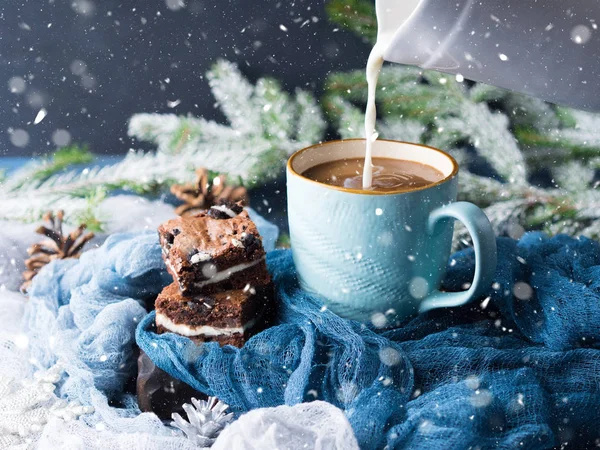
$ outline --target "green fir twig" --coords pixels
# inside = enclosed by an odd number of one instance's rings
[[[330,0],[325,4],[326,11],[331,21],[345,29],[350,31],[361,37],[365,42],[374,43],[377,36],[377,22],[375,16],[375,10],[374,3],[366,0]]]

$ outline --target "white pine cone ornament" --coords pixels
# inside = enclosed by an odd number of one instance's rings
[[[184,404],[182,406],[187,415],[188,421],[184,420],[177,412],[172,414],[173,421],[171,425],[183,431],[189,440],[201,448],[210,448],[213,444],[221,432],[233,419],[233,413],[225,413],[229,406],[214,397],[209,397],[206,401],[198,400],[194,398],[191,399],[192,404]]]

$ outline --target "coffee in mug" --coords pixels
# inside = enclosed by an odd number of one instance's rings
[[[365,189],[369,191],[387,192],[405,189],[409,190],[424,187],[444,179],[442,172],[426,164],[412,161],[389,158],[372,158],[373,167],[371,188]],[[322,163],[308,169],[302,175],[312,180],[329,185],[343,187],[348,189],[363,190],[363,180],[364,158],[348,158]]]

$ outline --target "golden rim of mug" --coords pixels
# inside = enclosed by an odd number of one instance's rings
[[[452,179],[458,174],[459,168],[458,164],[452,156],[442,150],[432,147],[426,145],[402,141],[379,139],[377,140],[397,144],[405,144],[428,149],[440,153],[449,159],[453,166],[452,172],[441,180],[425,186],[410,188],[402,188],[397,190],[381,192],[382,191],[368,191],[360,189],[351,189],[338,186],[334,186],[307,178],[293,169],[292,165],[295,158],[301,154],[314,148],[342,142],[353,141],[367,141],[363,138],[353,138],[349,139],[336,140],[319,143],[299,150],[292,154],[288,160],[287,164],[287,168],[290,173],[299,177],[309,182],[335,190],[349,193],[367,195],[390,195],[414,192],[431,188],[442,184]]]

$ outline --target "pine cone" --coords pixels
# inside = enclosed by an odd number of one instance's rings
[[[226,200],[234,202],[240,201],[246,206],[249,201],[247,190],[242,186],[229,185],[227,176],[220,174],[211,179],[208,169],[201,168],[196,171],[197,176],[197,180],[195,184],[180,185],[173,185],[170,190],[176,197],[185,203],[176,208],[176,214],[181,215],[186,215],[209,209],[212,206],[217,204],[222,200]]]
[[[23,272],[23,277],[24,281],[21,287],[21,292],[26,293],[31,284],[32,280],[43,267],[52,261],[56,259],[78,258],[80,255],[85,244],[94,237],[93,233],[84,233],[86,225],[82,224],[68,235],[64,237],[62,227],[64,215],[64,211],[60,210],[55,215],[51,212],[47,212],[44,216],[44,220],[47,222],[46,226],[40,226],[35,232],[50,238],[32,245],[27,251],[30,256],[25,262],[27,270]]]
[[[200,448],[210,448],[214,443],[221,432],[233,419],[233,413],[226,413],[228,406],[220,401],[215,397],[210,397],[205,401],[199,401],[193,397],[191,400],[192,404],[183,404],[183,408],[187,415],[188,420],[183,419],[180,414],[176,413],[172,414],[173,421],[171,425],[182,430],[187,437],[189,439]]]

